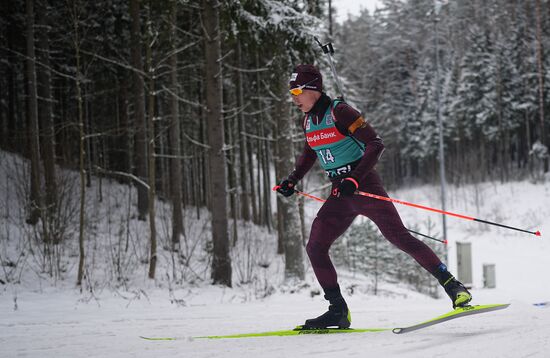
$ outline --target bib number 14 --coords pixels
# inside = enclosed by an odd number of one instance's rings
[[[326,149],[324,150],[319,150],[318,152],[324,164],[326,164],[329,162],[335,163],[335,159],[330,150],[331,149]]]

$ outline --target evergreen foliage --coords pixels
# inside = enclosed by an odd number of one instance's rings
[[[338,65],[343,76],[356,90],[349,99],[358,104],[388,145],[381,167],[386,184],[399,184],[412,179],[429,182],[438,179],[438,124],[435,117],[435,81],[436,75],[435,46],[436,40],[439,50],[439,73],[441,93],[441,109],[444,132],[448,179],[457,184],[489,179],[507,180],[526,177],[537,178],[542,168],[538,163],[543,162],[529,154],[535,141],[548,148],[550,140],[546,129],[550,120],[540,118],[541,105],[545,113],[549,110],[548,97],[550,82],[542,80],[542,102],[540,95],[541,85],[536,49],[539,44],[536,35],[537,13],[541,19],[542,77],[548,79],[549,56],[543,56],[550,44],[548,21],[549,1],[541,1],[541,9],[535,8],[531,2],[501,1],[481,1],[437,2],[440,10],[436,16],[433,0],[398,1],[384,0],[381,8],[372,14],[365,11],[345,22],[336,30],[336,41],[344,59]],[[435,25],[440,36],[435,38]]]

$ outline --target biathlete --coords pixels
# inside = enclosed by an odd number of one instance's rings
[[[304,329],[336,327],[341,328],[348,328],[351,323],[350,311],[341,293],[335,269],[329,257],[329,250],[333,242],[346,231],[356,216],[364,215],[373,221],[387,240],[414,258],[420,265],[437,279],[451,299],[454,308],[467,305],[472,299],[470,292],[448,271],[446,266],[427,245],[412,236],[404,226],[393,203],[353,194],[358,190],[388,197],[375,167],[384,149],[384,144],[373,128],[365,120],[358,111],[339,99],[332,99],[323,92],[322,75],[314,65],[299,65],[293,69],[289,85],[294,104],[305,114],[302,124],[305,136],[305,144],[302,153],[297,160],[295,170],[285,179],[280,182],[277,191],[287,197],[293,194],[296,185],[311,168],[318,158],[332,184],[331,194],[321,208],[313,222],[306,250],[318,281],[324,291],[324,298],[329,301],[329,307],[327,312],[316,318],[306,320]]]

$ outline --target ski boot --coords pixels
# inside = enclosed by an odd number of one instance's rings
[[[327,289],[326,288],[324,298],[330,302],[330,304],[327,312],[318,317],[311,319],[307,319],[305,324],[300,328],[304,330],[311,329],[325,329],[331,327],[336,327],[340,329],[345,329],[350,327],[351,321],[351,315],[346,303],[341,294],[339,287],[332,289]]]
[[[446,266],[442,263],[438,268],[438,270],[435,275],[438,280],[451,300],[453,304],[453,309],[456,309],[458,307],[463,307],[467,306],[472,299],[472,295],[461,282],[456,279],[452,274],[448,272]]]
[[[462,283],[451,276],[443,285],[445,291],[451,299],[453,303],[453,308],[462,307],[466,306],[472,300],[472,296],[470,293]]]

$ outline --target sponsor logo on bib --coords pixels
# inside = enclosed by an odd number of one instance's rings
[[[307,141],[311,148],[312,147],[322,146],[338,142],[345,137],[335,128],[327,128],[329,129],[318,130],[307,133],[306,138]]]

